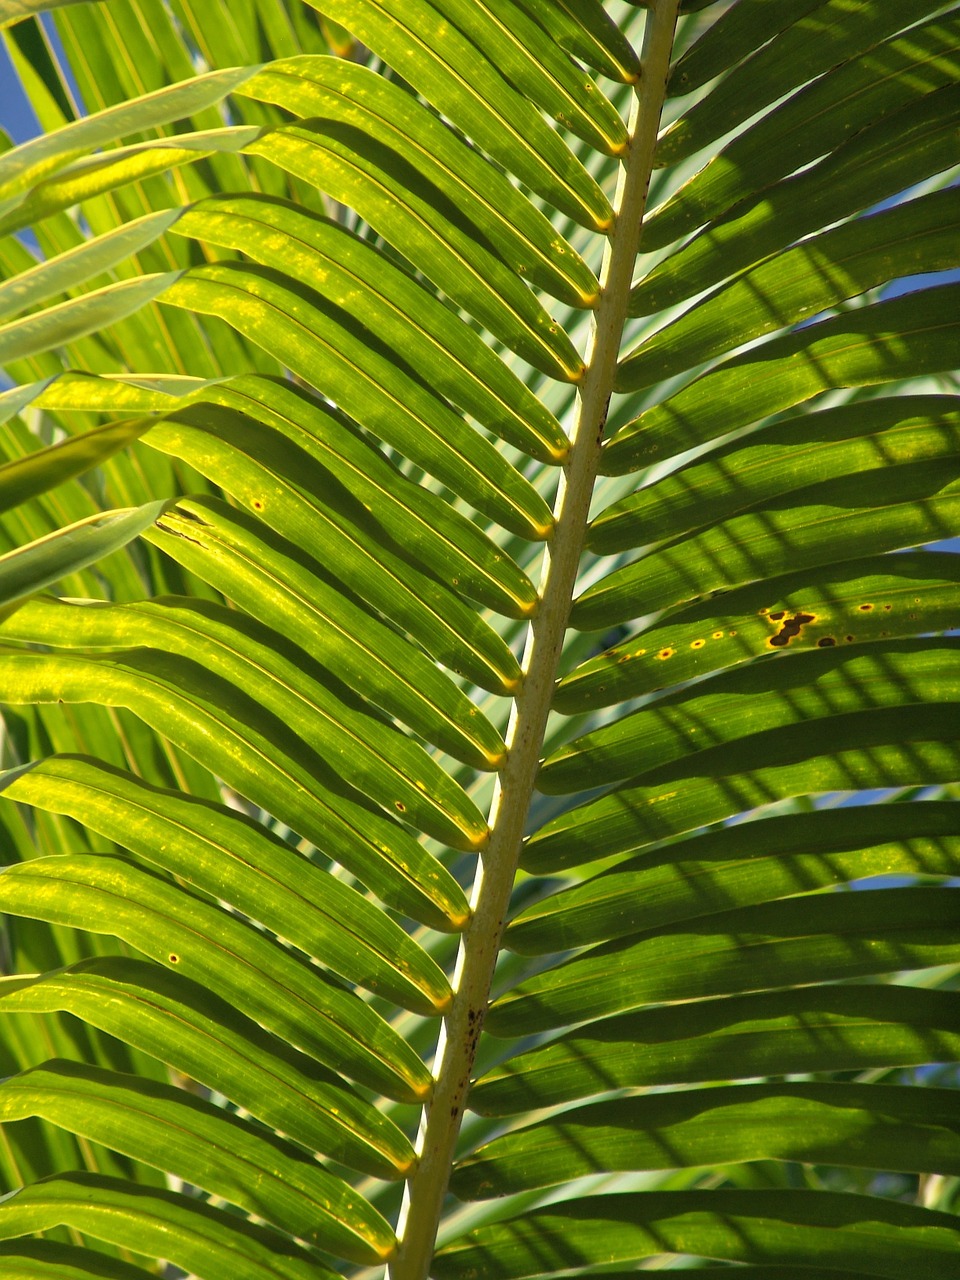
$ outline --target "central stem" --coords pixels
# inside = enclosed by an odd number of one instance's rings
[[[645,25],[641,76],[632,105],[628,145],[620,173],[615,205],[617,220],[606,248],[600,279],[601,294],[581,385],[578,415],[556,505],[556,523],[546,558],[538,613],[530,625],[523,662],[524,680],[514,706],[506,738],[508,757],[497,783],[490,819],[491,836],[483,852],[473,894],[473,915],[462,940],[454,981],[455,998],[443,1026],[438,1047],[436,1085],[421,1128],[418,1166],[409,1183],[398,1232],[401,1244],[390,1269],[391,1280],[425,1280],[429,1273],[433,1250],[516,871],[575,586],[598,465],[609,399],[612,391],[658,131],[679,0],[652,0]]]

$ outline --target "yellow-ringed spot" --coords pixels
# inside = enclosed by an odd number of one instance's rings
[[[659,651],[656,656],[658,660],[666,660],[673,656],[674,656],[675,650],[670,647],[665,647]]]
[[[168,960],[170,964],[175,965],[179,963],[180,959],[179,955],[175,953],[170,953],[168,956]]]
[[[690,643],[690,649],[697,650],[705,646],[706,641],[702,639],[696,639]]]
[[[627,652],[620,654],[617,658],[617,663],[620,664],[645,656],[647,651],[644,649],[638,649],[631,653]]]

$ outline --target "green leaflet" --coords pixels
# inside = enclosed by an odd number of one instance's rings
[[[298,58],[273,65],[253,81],[248,91],[308,119],[303,128],[285,128],[270,135],[281,149],[272,161],[295,172],[322,174],[323,188],[350,199],[366,220],[411,257],[407,245],[421,245],[417,255],[441,285],[500,335],[529,329],[522,346],[555,364],[571,361],[573,374],[583,367],[570,342],[550,329],[549,318],[523,286],[522,276],[573,307],[596,304],[597,279],[572,248],[496,169],[462,144],[428,112],[415,109],[410,95],[366,70],[341,61]],[[348,142],[361,130],[368,135],[366,156],[352,155]],[[376,188],[385,187],[394,198],[386,202]],[[325,153],[323,167],[316,165],[319,153]]]
[[[960,1108],[955,1090],[853,1084],[775,1084],[735,1086],[620,1099],[579,1108],[487,1143],[458,1166],[450,1188],[462,1199],[482,1199],[548,1185],[601,1171],[696,1167],[770,1158],[893,1170],[956,1172],[960,1165]]]
[[[64,577],[92,564],[129,543],[151,525],[163,512],[167,504],[161,501],[148,504],[140,508],[103,513],[88,517],[0,557],[0,611],[54,584]]]
[[[45,1231],[62,1224],[137,1253],[147,1249],[201,1275],[228,1271],[239,1280],[327,1280],[335,1274],[313,1255],[275,1231],[190,1196],[84,1173],[72,1173],[41,1181],[24,1188],[0,1203],[0,1236],[9,1238],[33,1231]],[[23,1248],[21,1243],[3,1248]]]
[[[395,1178],[407,1172],[416,1157],[404,1135],[371,1105],[235,1009],[178,972],[125,957],[105,957],[35,978],[7,978],[0,981],[0,1014],[64,1010],[169,1064],[181,1075],[220,1093],[261,1121],[305,1147],[377,1177]]]
[[[837,489],[836,478],[858,476],[893,466],[935,459],[951,460],[958,456],[957,429],[960,425],[960,400],[952,396],[888,396],[791,418],[722,447],[608,506],[591,522],[587,545],[598,554],[609,554],[650,543],[658,542],[710,525],[760,505],[766,508],[821,501]],[[846,491],[863,492],[868,485],[858,481]]]
[[[832,1268],[825,1270],[818,1265],[811,1267],[798,1267],[776,1264],[772,1266],[750,1266],[749,1280],[876,1280],[875,1275],[869,1277],[865,1272],[847,1270],[839,1271]],[[686,1273],[685,1280],[728,1280],[729,1267],[722,1264],[716,1267],[704,1267],[696,1266],[682,1268]],[[601,1273],[610,1280],[632,1280],[637,1271],[605,1271]],[[715,0],[688,0],[686,7],[692,10],[717,1]],[[557,1280],[575,1280],[575,1273],[565,1273]]]
[[[538,874],[644,848],[645,844],[675,836],[783,799],[834,791],[853,791],[880,786],[897,787],[951,782],[956,771],[957,706],[933,706],[878,711],[873,717],[860,717],[854,726],[842,721],[831,728],[850,731],[830,743],[831,755],[811,755],[810,744],[796,733],[768,734],[753,761],[754,768],[726,773],[721,752],[701,756],[692,770],[681,763],[648,773],[644,785],[623,787],[547,823],[528,842],[521,857],[521,865]]]
[[[593,1022],[543,1046],[513,1058],[487,1073],[471,1090],[470,1106],[481,1114],[508,1115],[620,1088],[724,1080],[761,1076],[953,1061],[960,1046],[960,997],[956,993],[882,984],[833,985],[667,1005]]]
[[[329,298],[342,298],[343,309],[380,338],[384,347],[395,350],[412,369],[430,366],[432,386],[484,425],[542,462],[560,461],[568,449],[566,434],[550,412],[470,328],[450,323],[450,312],[434,295],[358,237],[349,235],[341,225],[318,218],[290,204],[251,194],[241,197],[210,199],[190,207],[177,219],[176,232],[242,251],[262,264],[291,270]]]
[[[147,215],[127,225],[85,242],[50,260],[41,262],[0,284],[0,317],[4,318],[90,281],[156,241],[181,216],[176,209]]]
[[[881,43],[862,56],[840,65],[812,82],[738,134],[647,219],[643,231],[644,246],[651,249],[676,239],[684,232],[693,231],[752,194],[842,145],[853,131],[861,131],[932,92],[960,78],[957,56],[960,38],[955,22],[948,18],[913,27],[905,36]],[[795,3],[788,12],[761,0],[750,0],[731,9],[728,17],[744,20],[753,33],[766,16],[778,23],[799,12]]]
[[[779,36],[808,12],[822,5],[824,0],[800,0],[788,8],[766,4],[764,0],[742,0],[739,4],[722,13],[697,41],[683,53],[673,66],[668,84],[668,93],[674,96],[683,96],[711,80],[763,46],[765,42]],[[695,8],[705,7],[698,3]]]
[[[11,1280],[88,1280],[92,1277],[105,1280],[147,1280],[150,1273],[113,1258],[97,1254],[91,1250],[37,1240],[21,1240],[12,1245],[0,1245],[0,1255],[5,1275]],[[65,4],[76,0],[63,0]]]
[[[403,66],[418,91],[524,183],[545,197],[554,208],[595,231],[607,231],[612,211],[601,191],[558,136],[546,125],[536,107],[515,90],[496,65],[497,48],[485,41],[490,53],[476,46],[463,30],[471,25],[468,5],[457,0],[442,14],[426,0],[377,0],[337,0],[325,6],[332,16],[389,64]],[[406,55],[411,47],[418,49],[417,60]]]
[[[515,1036],[567,1025],[580,1020],[586,1010],[594,1017],[655,1003],[840,979],[957,962],[960,952],[956,907],[949,892],[920,889],[881,889],[853,894],[819,894],[740,908],[605,945],[522,983],[493,1004],[484,1025],[495,1036]]]
[[[757,190],[745,199],[738,183],[739,203],[655,268],[632,292],[631,309],[642,315],[701,292],[812,233],[892,197],[931,176],[951,169],[956,162],[955,128],[960,94],[954,73],[942,87],[871,122],[817,162],[768,188],[769,167],[759,165],[759,155],[766,152],[766,139],[757,139]],[[648,251],[656,248],[662,236],[667,244],[684,231],[683,218],[678,218],[679,225],[660,225],[652,219],[642,247]],[[846,115],[838,111],[838,126],[847,138]],[[702,225],[702,218],[694,209],[689,230]],[[816,123],[808,129],[808,139],[816,136]],[[822,155],[818,144],[810,161]]]
[[[773,339],[762,346],[730,360],[620,430],[605,451],[604,474],[619,474],[706,442],[779,411],[795,406],[830,388],[874,385],[900,378],[949,369],[955,352],[959,287],[947,285],[881,302]],[[883,342],[884,334],[897,333],[897,343]],[[631,389],[628,375],[620,389]]]
[[[570,743],[548,757],[539,774],[538,789],[549,794],[574,792],[632,778],[703,751],[723,754],[729,772],[750,764],[765,747],[768,732],[792,733],[809,741],[815,734],[826,743],[844,740],[845,725],[881,708],[940,703],[960,705],[960,641],[909,640],[876,642],[864,650],[832,647],[792,655],[790,662],[756,663],[719,674],[708,683],[672,693]]]
[[[12,772],[2,781],[7,797],[74,818],[98,834],[242,912],[352,982],[425,1014],[436,1013],[449,1000],[449,985],[441,970],[406,933],[375,905],[238,812],[173,791],[165,791],[81,757],[56,756]]]
[[[505,643],[478,614],[431,574],[422,570],[385,538],[376,539],[372,520],[362,520],[349,494],[338,494],[334,485],[328,485],[323,499],[314,499],[280,470],[258,460],[264,446],[277,443],[260,433],[240,430],[233,432],[238,448],[227,448],[220,433],[167,422],[157,430],[152,443],[210,474],[221,475],[242,501],[294,547],[294,558],[303,563],[310,552],[327,566],[325,572],[344,580],[352,599],[359,595],[390,621],[398,624],[453,670],[473,678],[480,686],[502,694],[511,692],[520,673],[517,661]],[[159,543],[160,534],[187,539],[206,549],[219,534],[205,535],[204,527],[210,524],[208,506],[203,501],[180,501],[148,535]],[[277,451],[288,466],[297,456],[280,441]],[[304,459],[309,478],[318,482],[321,474]],[[191,549],[177,550],[173,557],[195,556]]]
[[[0,1205],[0,1235],[14,1235],[66,1225],[136,1253],[146,1248],[202,1275],[217,1267],[226,1268],[239,1280],[327,1280],[335,1274],[312,1254],[292,1245],[282,1235],[193,1197],[89,1174],[66,1174],[26,1187]],[[40,1240],[0,1245],[0,1258],[16,1254],[54,1258],[54,1267],[64,1267],[82,1253],[84,1270],[77,1270],[78,1280],[86,1280],[87,1275],[104,1276],[111,1280],[131,1280],[131,1267],[83,1249],[74,1249]],[[52,1275],[73,1280],[74,1271],[55,1270]],[[29,1280],[38,1272],[28,1271]],[[132,1273],[140,1280],[140,1270]]]
[[[117,451],[140,437],[150,426],[146,421],[128,422],[106,425],[19,459],[0,464],[0,510],[10,509],[104,462]]]
[[[674,163],[720,137],[770,103],[817,76],[940,7],[938,0],[902,0],[894,9],[879,0],[868,0],[853,11],[845,0],[827,0],[805,13],[811,6],[805,0],[799,11],[794,6],[763,25],[782,28],[779,37],[760,48],[764,31],[748,20],[744,25],[750,49],[759,50],[751,58],[737,57],[736,39],[718,40],[716,27],[711,33],[712,56],[735,63],[719,85],[702,97],[661,139],[656,162],[660,165]],[[693,56],[695,85],[697,74],[710,76],[709,55]],[[678,67],[674,74],[682,78],[683,70]]]
[[[254,616],[282,618],[284,632],[322,664],[337,671],[346,683],[448,753],[480,769],[488,770],[502,764],[503,740],[472,702],[423,653],[332,582],[319,562],[309,560],[295,545],[271,533],[267,526],[213,499],[183,503],[150,531],[147,537]],[[499,679],[476,658],[481,686],[499,690],[520,674],[515,659]],[[432,636],[437,655],[472,671],[474,662],[463,663],[465,653],[452,636],[445,647],[442,634]],[[502,657],[513,658],[504,645]]]
[[[571,622],[581,631],[605,628],[660,609],[668,609],[765,578],[834,565],[876,552],[920,545],[944,538],[955,525],[960,491],[960,457],[944,461],[911,463],[868,471],[845,485],[841,478],[796,493],[781,506],[737,516],[659,549],[613,572],[585,592],[575,604]],[[721,601],[716,612],[725,611]]]
[[[165,293],[163,302],[192,311],[221,316],[246,336],[265,348],[320,392],[333,398],[357,421],[400,450],[502,524],[523,536],[546,537],[552,523],[549,510],[536,491],[407,367],[371,341],[342,310],[317,293],[270,269],[223,263],[192,269]],[[443,442],[450,440],[457,445],[455,460]],[[483,473],[489,468],[493,482]]]
[[[180,84],[171,85],[156,92],[76,121],[55,132],[34,139],[0,157],[0,198],[11,199],[80,156],[129,135],[177,120],[217,103],[251,78],[259,68],[249,67],[211,72]]]
[[[381,1216],[337,1178],[278,1139],[272,1139],[224,1111],[181,1090],[70,1063],[52,1063],[7,1080],[0,1089],[0,1113],[8,1120],[34,1114],[165,1169],[265,1219],[272,1225],[359,1262],[372,1263],[383,1259],[392,1250],[393,1233]]]
[[[950,189],[912,200],[813,237],[773,257],[723,287],[633,349],[620,364],[622,383],[636,389],[672,377],[771,331],[805,320],[888,281],[893,273],[906,275],[945,270],[958,265],[960,220],[955,191]]]
[[[191,164],[218,153],[229,155],[239,153],[256,142],[263,130],[244,125],[230,128],[201,131],[115,149],[74,160],[43,178],[27,192],[0,202],[0,235],[17,232],[65,210],[78,203],[88,201],[134,183],[140,183],[168,170]]]
[[[11,24],[40,11],[80,2],[80,0],[0,0],[0,26],[6,26]]]
[[[527,617],[536,607],[538,596],[527,575],[466,517],[432,492],[412,483],[344,419],[301,390],[294,391],[278,381],[240,380],[208,389],[158,422],[147,443],[171,453],[180,448],[202,461],[215,454],[222,486],[242,498],[259,513],[267,514],[263,490],[271,477],[289,490],[288,506],[307,505],[366,550],[369,558],[388,564],[401,577],[410,561],[414,583],[431,576],[445,587],[451,613],[459,603],[457,587],[507,616]],[[255,462],[263,475],[259,500],[251,495],[250,462]]]
[[[763,902],[856,879],[893,874],[951,877],[960,848],[953,801],[821,809],[721,827],[622,862],[598,876],[552,894],[522,911],[507,927],[505,945],[526,955],[557,952],[754,902]]]
[[[402,812],[406,821],[448,844],[483,841],[487,825],[475,805],[420,746],[359,704],[340,683],[311,663],[277,633],[216,604],[173,597],[160,602],[115,606],[93,602],[73,604],[46,599],[30,602],[0,628],[3,636],[63,648],[95,649],[110,654],[141,646],[183,656],[241,691],[256,689],[258,702],[341,777],[388,810]]]
[[[949,629],[953,622],[960,565],[952,555],[932,552],[907,552],[893,556],[877,556],[783,575],[726,592],[721,597],[702,600],[580,666],[560,681],[554,708],[566,714],[606,705],[765,655],[781,654]]]
[[[446,201],[425,184],[411,184],[403,161],[379,145],[362,156],[357,153],[349,126],[320,121],[273,132],[262,142],[251,138],[245,148],[250,155],[261,155],[307,183],[320,183],[357,208],[359,213],[405,256],[429,266],[429,278],[489,329],[491,333],[549,377],[575,383],[582,375],[582,363],[563,330],[554,323],[518,276],[498,266],[498,256],[486,251],[483,236],[478,239],[459,229],[450,214],[436,231],[430,224],[440,220],[429,213],[435,204],[446,214]],[[485,258],[483,275],[493,281],[493,286],[476,283],[477,271],[465,268],[476,258]],[[582,302],[588,306],[594,299],[589,294]]]
[[[328,1066],[402,1100],[413,1100],[429,1091],[430,1074],[403,1039],[352,992],[242,920],[129,861],[106,855],[57,855],[6,867],[0,875],[0,901],[8,911],[121,937],[150,958],[201,983],[284,1040]]]
[[[0,674],[11,700],[96,702],[127,707],[250,799],[297,831],[328,855],[362,875],[388,901],[413,915],[443,912],[454,927],[463,922],[462,892],[449,873],[400,826],[338,777],[329,766],[303,744],[292,741],[285,725],[247,694],[181,656],[151,649],[97,655],[12,653],[0,656]]]
[[[544,5],[543,0],[520,0],[524,7],[549,28],[558,43],[586,63],[611,78],[626,82],[631,81],[639,74],[639,60],[635,51],[598,0],[548,0],[548,6]]]
[[[627,132],[620,115],[591,79],[562,51],[551,32],[553,14],[542,9],[539,24],[528,17],[523,6],[508,0],[480,0],[474,4],[455,4],[445,6],[444,17],[452,18],[467,37],[478,47],[489,51],[489,57],[496,69],[526,97],[565,128],[603,154],[616,155],[622,152],[627,140]]]
[[[0,358],[5,364],[69,344],[121,321],[158,297],[179,279],[181,272],[168,272],[116,283],[0,326]]]
[[[143,415],[172,407],[175,399],[218,381],[175,375],[95,375],[74,371],[66,371],[38,382],[30,383],[0,395],[0,422],[29,407],[55,411],[118,412],[130,415]]]
[[[440,1280],[498,1280],[509,1277],[542,1276],[570,1267],[639,1259],[663,1253],[696,1254],[750,1263],[869,1266],[875,1275],[897,1280],[907,1273],[921,1280],[942,1280],[955,1275],[960,1235],[952,1215],[871,1197],[800,1190],[744,1192],[726,1190],[653,1192],[585,1197],[477,1229],[438,1252],[433,1271]]]

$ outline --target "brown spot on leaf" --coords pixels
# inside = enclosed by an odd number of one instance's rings
[[[169,963],[174,964],[178,964],[180,959],[178,955],[174,953],[170,953],[168,956]]]
[[[824,636],[817,641],[817,645],[822,648],[836,646],[836,639],[831,636]]]
[[[705,643],[704,639],[699,639],[692,641],[690,647],[695,650],[704,647]]]
[[[780,622],[786,615],[786,610],[777,610],[779,611],[770,612],[769,615],[771,621]]]
[[[673,648],[665,647],[658,652],[657,656],[658,660],[664,660],[668,659],[674,655],[675,651]]]
[[[776,634],[768,639],[768,645],[777,648],[786,648],[792,640],[800,636],[804,626],[816,621],[816,615],[809,614],[797,611],[792,617],[787,617]],[[770,614],[771,619],[776,619],[785,615]]]
[[[859,612],[871,612],[875,606],[872,603],[864,603],[858,606]]]

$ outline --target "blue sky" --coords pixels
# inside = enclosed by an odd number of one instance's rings
[[[21,89],[18,79],[11,64],[5,44],[0,41],[0,126],[9,133],[16,144],[22,142],[39,133],[38,122]]]

